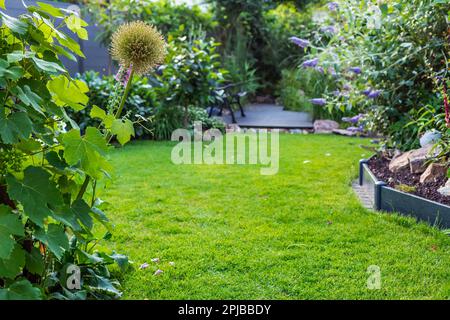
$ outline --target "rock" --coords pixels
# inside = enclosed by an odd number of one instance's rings
[[[427,169],[425,165],[426,160],[430,157],[429,156],[430,152],[433,147],[433,145],[428,145],[428,146],[415,150],[412,151],[409,156],[410,168],[411,173],[415,174],[419,174],[423,173]]]
[[[449,179],[444,187],[443,187],[439,189],[438,188],[438,192],[444,196],[450,196],[450,179]]]
[[[330,120],[316,120],[314,123],[314,129],[315,133],[332,133],[334,129],[339,129],[339,125],[337,122]]]
[[[389,169],[390,171],[395,173],[401,170],[409,167],[409,158],[411,151],[402,154],[392,159],[392,160],[389,165]]]
[[[239,125],[235,124],[228,124],[226,128],[226,132],[229,133],[240,133],[242,131]]]
[[[426,170],[422,175],[420,179],[420,183],[425,183],[434,182],[446,175],[447,171],[447,169],[445,165],[435,163],[431,163]]]
[[[415,174],[422,174],[428,168],[424,165],[426,161],[430,156],[430,152],[433,148],[432,144],[427,146],[420,149],[414,150],[404,153],[399,156],[394,158],[389,165],[390,171],[395,173],[401,170],[409,167],[411,172]]]
[[[432,131],[427,131],[422,137],[420,140],[420,143],[422,147],[428,146],[429,145],[433,145],[435,144],[441,139],[442,135],[441,133],[436,130],[430,130]]]
[[[346,136],[351,137],[357,136],[358,134],[358,133],[353,131],[342,129],[334,129],[332,132],[338,135]]]

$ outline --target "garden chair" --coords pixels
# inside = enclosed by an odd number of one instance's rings
[[[219,109],[218,115],[222,116],[224,108],[230,111],[232,119],[232,123],[237,123],[234,112],[233,107],[235,105],[239,107],[242,117],[246,117],[243,108],[242,104],[241,99],[248,95],[247,93],[239,90],[241,86],[238,84],[228,84],[228,85],[216,89],[215,91],[216,101],[219,105],[218,109]],[[212,117],[215,108],[211,107],[209,110],[209,117]]]

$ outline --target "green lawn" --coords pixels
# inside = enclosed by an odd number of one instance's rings
[[[112,161],[116,168],[116,177],[103,198],[109,203],[107,210],[116,227],[109,248],[128,255],[135,263],[134,270],[127,273],[122,280],[125,299],[371,299],[450,298],[450,239],[441,232],[408,219],[386,214],[373,213],[362,208],[350,187],[351,180],[356,177],[358,160],[367,152],[359,147],[363,140],[329,136],[281,135],[280,173],[275,176],[261,176],[258,166],[174,166],[169,158],[174,143],[138,142],[113,152]],[[372,265],[380,266],[382,274],[382,290],[367,290],[367,268]],[[137,269],[145,261],[151,265],[146,271]],[[159,268],[165,271],[160,277],[152,274]],[[151,262],[151,258],[160,258],[162,262],[158,265]]]

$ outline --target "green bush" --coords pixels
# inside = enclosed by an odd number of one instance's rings
[[[324,107],[313,105],[309,100],[322,96],[325,92],[335,90],[336,86],[333,78],[329,76],[324,76],[320,71],[313,69],[296,69],[294,70],[284,70],[282,73],[282,79],[278,85],[277,92],[280,98],[282,104],[286,110],[310,112],[315,119],[324,118],[336,118],[343,114],[340,112],[333,112],[330,115]]]
[[[448,46],[447,35],[447,20],[450,4],[432,0],[396,0],[383,2],[371,1],[351,0],[349,1],[338,1],[336,10],[323,9],[329,13],[323,15],[322,26],[333,26],[335,31],[324,45],[323,39],[324,33],[322,28],[318,28],[309,39],[311,43],[307,59],[317,58],[320,66],[329,72],[333,70],[336,74],[336,82],[340,95],[329,90],[323,97],[327,99],[329,108],[357,114],[366,113],[370,116],[373,129],[389,137],[396,135],[389,144],[405,148],[401,144],[409,138],[400,136],[399,127],[409,121],[403,117],[408,113],[425,105],[433,96],[433,76],[442,71]],[[411,134],[404,129],[405,135]]]

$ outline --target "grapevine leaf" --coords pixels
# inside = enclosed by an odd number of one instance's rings
[[[32,286],[32,284],[26,279],[15,282],[8,287],[4,289],[0,289],[0,300],[42,300],[42,295],[41,290],[37,288]]]
[[[36,231],[35,236],[38,240],[45,244],[54,255],[60,260],[65,251],[69,249],[69,242],[67,236],[63,227],[59,225],[55,224],[49,224],[47,231],[41,228]]]
[[[49,4],[41,2],[38,1],[37,4],[38,5],[40,10],[52,16],[59,18],[64,16],[64,15],[60,9],[53,6]]]
[[[0,136],[3,142],[8,144],[17,143],[21,139],[28,139],[32,131],[32,123],[31,121],[25,112],[17,112],[13,113],[7,117],[3,112],[0,112]]]
[[[86,106],[89,100],[89,97],[85,93],[89,91],[89,89],[86,84],[82,81],[78,80],[74,81],[69,81],[69,79],[63,75],[61,75],[51,80],[47,83],[47,87],[51,93],[54,101],[57,105],[62,107],[67,105],[77,111],[83,110]]]
[[[13,279],[20,273],[22,269],[25,264],[25,251],[17,244],[15,244],[13,249],[8,259],[0,259],[0,278],[3,277]]]
[[[44,258],[39,249],[35,247],[33,247],[30,253],[26,252],[25,255],[26,263],[25,261],[25,266],[28,272],[33,273],[31,274],[39,275],[43,273],[45,269]]]
[[[37,68],[45,72],[47,72],[51,74],[57,74],[61,72],[63,73],[67,71],[66,70],[58,64],[54,62],[50,62],[45,60],[40,59],[36,57],[32,57],[32,60]]]
[[[90,115],[93,118],[97,118],[103,120],[106,118],[106,112],[102,109],[95,105],[94,105],[91,110]]]
[[[109,170],[110,166],[103,157],[107,150],[107,145],[104,137],[98,129],[92,127],[88,127],[85,135],[81,136],[79,130],[73,129],[64,135],[62,140],[65,147],[64,157],[69,165],[79,165],[85,172],[94,177],[99,177],[102,170]]]
[[[112,134],[116,135],[118,140],[121,145],[124,145],[131,140],[131,136],[135,137],[135,133],[134,129],[133,124],[129,119],[124,120],[124,121],[120,119],[116,119],[112,124],[111,130]]]
[[[12,199],[20,202],[24,208],[24,212],[33,222],[42,227],[44,223],[44,219],[52,213],[48,206],[49,205],[56,207],[62,204],[62,197],[54,182],[49,180],[50,178],[50,174],[42,168],[29,166],[24,172],[24,180],[22,181],[17,180],[14,176],[10,175],[7,176],[8,193]]]
[[[80,39],[84,40],[88,40],[88,33],[86,29],[85,28],[88,24],[80,18],[74,14],[73,14],[66,18],[65,17],[65,21],[68,28],[73,32],[77,34]]]
[[[27,31],[28,27],[27,23],[13,17],[9,16],[4,13],[0,11],[0,15],[4,24],[5,25],[14,33],[21,35],[25,35]]]
[[[41,97],[33,92],[28,85],[26,85],[22,88],[18,86],[17,86],[11,91],[19,97],[24,104],[28,106],[32,106],[35,110],[41,114],[44,114],[40,105],[42,101]]]
[[[12,214],[8,206],[0,205],[0,259],[8,259],[10,255],[13,250],[15,242],[12,236],[15,235],[20,236],[24,236],[24,229],[22,224],[17,215]]]

